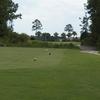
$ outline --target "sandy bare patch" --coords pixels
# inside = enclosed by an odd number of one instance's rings
[[[87,50],[89,51],[82,50],[81,53],[88,53],[98,55],[100,55],[98,51]]]

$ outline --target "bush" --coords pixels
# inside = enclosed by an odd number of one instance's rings
[[[0,42],[0,47],[5,47],[6,45],[4,43]]]
[[[40,41],[33,41],[31,46],[33,47],[37,47],[48,48],[67,48],[71,49],[76,48],[78,49],[79,47],[71,43],[53,43]]]
[[[60,43],[58,43],[43,41],[36,40],[32,40],[30,39],[32,38],[27,35],[23,33],[24,34],[19,34],[15,32],[10,32],[12,33],[9,33],[2,38],[0,40],[0,46],[4,46],[19,47],[32,47],[47,48],[72,48],[70,49],[75,48],[79,48],[79,47],[71,43],[62,43],[64,42]]]

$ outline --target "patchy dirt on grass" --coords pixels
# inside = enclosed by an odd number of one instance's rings
[[[82,51],[81,49],[81,53],[88,53],[98,55],[100,55],[100,53],[97,51]]]
[[[88,53],[98,55],[100,55],[99,51],[97,51],[95,47],[82,46],[80,46],[81,51],[79,52],[84,53]]]

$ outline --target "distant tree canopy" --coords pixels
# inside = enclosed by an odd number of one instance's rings
[[[72,25],[70,24],[69,24],[65,26],[64,31],[68,32],[67,33],[67,36],[70,41],[70,39],[73,35],[73,40],[76,35],[77,37],[77,34],[74,30]]]
[[[44,41],[50,41],[51,39],[51,37],[50,33],[42,33],[41,39]]]
[[[58,41],[59,39],[59,34],[56,32],[53,34],[54,36],[55,41]]]
[[[0,0],[0,36],[2,36],[8,32],[8,31],[13,29],[13,27],[12,23],[14,19],[21,18],[21,14],[16,14],[16,12],[18,8],[18,4],[16,2],[16,4],[11,0]]]
[[[62,41],[66,41],[66,33],[62,33],[61,36]]]
[[[72,34],[74,37],[77,36],[77,34],[74,30]]]
[[[35,34],[40,30],[44,29],[42,27],[42,22],[41,24],[40,20],[36,19],[37,20],[33,20],[35,21],[31,23],[34,24],[32,26],[32,30],[37,32]]]
[[[70,24],[69,24],[65,26],[64,31],[68,32],[67,33],[68,38],[70,39],[71,35],[72,37],[73,30],[73,26]]]
[[[69,24],[65,26],[64,30],[69,33],[73,32],[73,28],[71,24]]]
[[[37,39],[40,40],[41,38],[42,33],[39,31],[35,33]]]

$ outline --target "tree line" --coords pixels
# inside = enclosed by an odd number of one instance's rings
[[[30,41],[33,40],[49,41],[66,41],[71,40],[71,39],[72,35],[73,37],[72,39],[76,39],[77,34],[73,29],[72,25],[71,24],[67,25],[66,24],[65,31],[69,33],[65,34],[67,33],[61,33],[61,36],[60,34],[56,32],[52,35],[50,34],[52,33],[44,32],[46,33],[42,33],[39,31],[43,29],[41,22],[37,19],[33,22],[32,23],[32,30],[35,31],[35,35],[30,36],[24,33],[18,34],[17,32],[13,32],[13,21],[18,18],[20,18],[21,20],[22,15],[20,14],[16,14],[16,13],[18,9],[18,3],[14,3],[13,0],[0,0],[0,43],[1,47],[3,45],[21,45],[30,44]]]
[[[0,41],[1,45],[3,43],[7,44],[5,43],[25,43],[26,41],[30,42],[30,40],[35,40],[52,41],[65,41],[73,39],[78,39],[76,38],[77,34],[73,29],[72,25],[70,24],[66,25],[64,29],[65,32],[60,34],[59,35],[56,31],[52,36],[50,33],[41,33],[42,28],[43,30],[41,22],[37,19],[36,20],[32,22],[32,30],[35,31],[35,35],[33,36],[29,36],[26,34],[25,33],[19,34],[15,32],[13,32],[13,20],[14,20],[18,18],[22,19],[21,18],[22,14],[16,14],[16,12],[18,9],[18,4],[13,2],[13,0],[0,0]],[[87,0],[87,4],[84,5],[85,10],[85,14],[83,18],[80,18],[81,22],[81,35],[80,40],[81,38],[81,44],[83,45],[94,46],[100,49],[100,27],[99,29],[100,21],[100,0]]]
[[[84,5],[85,9],[85,15],[81,21],[82,22],[81,27],[81,31],[82,29],[81,34],[81,41],[82,45],[94,46],[95,47],[98,49],[100,49],[100,0],[87,0],[87,4]]]
[[[56,32],[52,35],[50,33],[44,32],[46,33],[41,33],[40,29],[41,31],[43,28],[43,26],[40,20],[36,19],[37,20],[33,20],[35,21],[31,23],[34,24],[32,26],[32,30],[35,31],[35,35],[34,36],[33,35],[34,39],[46,41],[67,41],[74,40],[78,40],[77,35],[77,34],[74,30],[72,25],[70,24],[66,25],[64,29],[64,31],[67,33],[62,33],[60,34]]]

